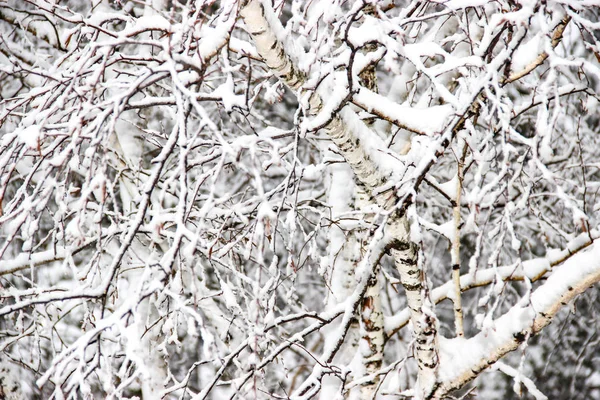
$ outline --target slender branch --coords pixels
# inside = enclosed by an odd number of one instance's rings
[[[462,145],[462,153],[457,163],[456,196],[453,209],[454,225],[454,236],[452,240],[451,258],[452,266],[452,276],[455,291],[453,300],[454,308],[456,337],[464,337],[463,316],[462,303],[461,298],[460,275],[460,231],[461,217],[460,213],[461,209],[461,196],[464,177],[464,164],[468,147],[464,141],[459,139],[459,141]]]
[[[600,281],[600,245],[594,243],[589,250],[575,255],[568,260],[551,275],[546,282],[533,292],[527,305],[519,302],[493,323],[494,329],[484,330],[473,338],[459,342],[455,339],[447,341],[442,348],[441,354],[439,384],[434,392],[428,398],[439,399],[451,391],[461,387],[508,353],[518,349],[526,337],[537,334],[545,327],[550,324],[557,313],[579,295]],[[453,357],[460,356],[461,364],[453,363]]]
[[[523,70],[516,72],[511,73],[507,79],[502,83],[505,84],[511,83],[522,78],[530,73],[543,63],[549,56],[548,52],[543,52],[532,62],[526,66]],[[562,39],[563,34],[567,26],[571,19],[571,16],[565,16],[559,23],[555,28],[552,35],[552,39],[551,44],[552,48],[556,48]]]
[[[561,251],[554,251],[546,257],[529,260],[524,262],[520,265],[501,266],[496,269],[490,269],[480,270],[473,274],[465,274],[460,277],[460,282],[461,292],[465,292],[474,288],[489,285],[499,278],[505,281],[521,281],[526,278],[534,282],[542,278],[554,267],[564,262],[581,251],[589,247],[592,243],[587,233],[583,233],[570,243]],[[386,318],[386,338],[391,337],[410,322],[410,311],[407,307],[395,315]],[[431,296],[435,304],[437,304],[449,298],[448,296],[454,285],[453,279],[434,289]],[[597,239],[599,235],[593,235],[592,238]]]
[[[425,296],[423,272],[417,262],[417,246],[411,242],[409,224],[404,214],[404,210],[396,207],[401,201],[395,192],[381,192],[377,190],[386,183],[388,178],[370,155],[361,139],[361,135],[368,135],[372,142],[376,142],[377,136],[366,128],[350,109],[342,105],[342,109],[332,115],[323,127],[327,134],[337,146],[357,177],[370,193],[378,204],[386,210],[392,210],[387,219],[386,232],[393,240],[390,251],[400,274],[402,284],[405,289],[413,323],[414,333],[417,343],[415,350],[416,357],[419,368],[419,377],[420,387],[427,388],[433,384],[438,361],[436,353],[437,339],[437,331],[434,318],[423,313],[424,296]],[[248,30],[255,42],[257,50],[267,64],[282,81],[292,89],[299,90],[306,79],[305,75],[295,67],[291,58],[274,32],[282,29],[272,29],[271,24],[280,24],[272,14],[266,11],[264,4],[257,0],[250,0],[243,5],[240,11]],[[316,114],[323,108],[323,101],[316,93],[312,93],[309,98],[310,108],[309,113]],[[306,396],[310,391],[305,388],[300,390],[301,396]]]
[[[18,10],[4,5],[0,5],[0,19],[12,25],[17,26],[46,42],[57,49],[63,51],[65,51],[61,43],[59,35],[56,26],[50,20],[46,14],[40,12],[36,12],[32,10]],[[51,25],[55,37],[51,37],[48,33],[47,29],[37,29],[40,28],[39,24],[43,24],[45,23]],[[26,14],[22,19],[17,16],[17,14]],[[31,18],[31,21],[25,22],[26,18]],[[39,19],[33,19],[36,17],[46,20],[42,21]]]

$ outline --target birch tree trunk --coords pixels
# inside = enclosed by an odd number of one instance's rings
[[[382,397],[432,399],[478,395],[495,400],[512,397],[588,399],[599,396],[597,380],[599,250],[600,124],[599,9],[589,1],[483,2],[473,0],[423,1],[239,0],[121,0],[117,1],[29,0],[0,3],[0,398],[52,398],[263,399],[372,399]]]
[[[387,178],[381,172],[361,145],[356,133],[351,130],[360,124],[351,110],[346,107],[341,110],[339,116],[332,113],[324,129],[340,151],[356,176],[379,205],[385,210],[391,212],[388,218],[386,231],[391,240],[390,251],[401,277],[401,282],[406,292],[407,301],[410,309],[414,335],[416,341],[415,352],[419,370],[418,389],[423,396],[431,391],[435,382],[435,374],[438,364],[438,356],[436,352],[437,336],[436,319],[423,313],[424,295],[424,272],[418,268],[416,245],[411,241],[408,220],[396,207],[400,202],[395,193],[378,195],[376,191],[387,183]],[[257,0],[245,2],[240,12],[261,56],[265,62],[284,83],[292,89],[299,90],[302,97],[302,86],[307,78],[298,69],[275,34],[271,25],[277,22],[271,10],[266,9],[264,4]],[[314,115],[321,111],[323,103],[318,94],[312,93],[310,97],[310,108],[307,113]],[[371,312],[373,307],[377,307],[380,303],[373,297],[377,278],[373,277],[373,288],[367,296],[365,313]],[[369,346],[374,346],[374,354],[370,357],[380,358],[382,343],[377,339]],[[375,310],[375,316],[380,314]]]

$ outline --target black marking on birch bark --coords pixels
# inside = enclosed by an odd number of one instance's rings
[[[432,387],[429,393],[426,395],[425,399],[428,400],[436,398],[435,399],[439,398],[437,397],[433,397],[435,396],[438,389],[442,386],[441,382],[436,382]]]
[[[417,260],[413,258],[398,258],[398,261],[406,265],[408,265],[413,266],[417,264]],[[407,271],[407,273],[411,274],[411,275],[415,273],[415,270],[409,270],[411,271]]]
[[[265,9],[263,4],[259,2],[258,5],[260,9],[261,16],[265,19],[266,19],[265,13]]]
[[[348,152],[354,148],[354,144],[349,140],[344,140],[343,142],[337,143],[336,144],[341,151],[344,152]]]
[[[380,359],[376,359],[374,360],[369,360],[364,362],[365,365],[368,366],[369,366],[373,365],[377,367],[381,366],[382,360]]]
[[[421,362],[420,364],[427,368],[432,369],[436,368],[437,364],[437,362],[429,363],[427,363],[422,360],[420,360]]]
[[[301,78],[299,78],[297,73],[292,64],[290,71],[287,74],[283,75],[283,80],[288,81],[288,85],[293,88],[297,87],[299,83]]]
[[[396,239],[394,239],[390,244],[390,248],[400,251],[406,251],[410,249],[411,247],[409,242]]]
[[[368,285],[370,286],[374,286],[377,282],[377,275],[376,277],[373,273],[369,278],[368,281]],[[371,297],[370,295],[369,298],[373,299],[372,295]],[[374,302],[373,300],[372,305]]]
[[[523,332],[517,332],[513,334],[513,336],[518,343],[520,343],[524,342],[527,336],[527,334]]]
[[[419,312],[421,312],[421,308],[419,307],[409,306],[409,309],[415,312],[421,313]]]
[[[418,269],[411,269],[407,271],[406,270],[406,274],[411,276],[415,275],[420,274],[420,270]]]
[[[428,353],[427,356],[435,355],[435,353],[431,347],[432,346],[421,346],[417,345],[416,348],[418,350],[421,352]]]
[[[459,264],[456,264],[452,265],[452,270],[460,270],[460,266]]]
[[[260,36],[268,32],[267,31],[266,29],[261,29],[257,31],[252,31],[249,33],[253,36]],[[276,40],[275,43],[277,43]]]
[[[291,76],[284,76],[284,80],[285,79],[290,81],[290,86],[295,87],[297,85],[298,81],[297,79],[292,81],[292,78],[294,78],[293,74],[291,73],[287,75],[293,75]]]
[[[422,285],[421,282],[417,282],[419,283],[413,284],[403,283],[403,287],[404,287],[406,291],[419,291],[422,289]],[[420,312],[420,309],[419,310]]]
[[[278,56],[279,58],[279,59],[283,61],[283,64],[285,64],[287,60],[287,54],[286,54],[284,49],[281,45]]]

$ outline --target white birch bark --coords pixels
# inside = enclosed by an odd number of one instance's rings
[[[344,221],[339,219],[347,213],[355,210],[353,195],[354,189],[352,172],[346,164],[336,163],[330,167],[328,203],[331,207],[332,216],[337,222],[329,232],[328,256],[330,263],[327,275],[330,291],[327,301],[327,309],[332,309],[347,299],[354,291],[356,284],[355,272],[360,258],[360,243],[354,231],[346,228]],[[358,349],[359,339],[358,321],[351,324],[346,340],[336,357],[335,361],[343,365],[350,365]],[[333,398],[339,390],[340,382],[336,377],[327,376],[323,380],[320,398],[326,400]],[[329,326],[325,328],[325,335],[335,334],[335,327]]]
[[[416,246],[411,240],[408,219],[394,210],[388,219],[387,226],[388,235],[394,239],[390,250],[401,277],[401,282],[405,289],[416,341],[415,354],[419,368],[418,396],[421,397],[430,392],[435,379],[435,372],[439,363],[436,349],[437,337],[436,321],[433,315],[423,313],[423,272],[418,268]],[[338,115],[333,115],[324,130],[339,149],[354,173],[380,206],[389,211],[400,201],[394,193],[377,194],[376,190],[387,182],[387,178],[377,166],[356,135],[349,127],[346,121],[353,121],[353,112],[345,106]],[[251,0],[243,4],[240,13],[256,45],[257,50],[265,62],[286,85],[293,89],[299,90],[307,77],[295,67],[293,61],[286,52],[283,44],[277,37],[270,23],[278,23],[273,17],[271,10],[266,10],[264,4],[257,0]],[[310,113],[316,114],[322,106],[322,101],[317,94],[312,94],[310,104],[311,108]]]
[[[377,275],[372,275],[368,284],[368,288],[363,298],[361,308],[361,336],[360,353],[363,370],[363,376],[372,376],[372,378],[361,384],[360,399],[370,399],[377,395],[375,391],[379,382],[379,376],[373,374],[381,369],[383,361],[384,337],[384,318],[381,301],[380,288]]]
[[[485,330],[467,340],[459,338],[446,341],[442,349],[439,381],[434,391],[426,397],[432,399],[442,399],[446,394],[470,381],[509,352],[516,350],[523,342],[525,338],[536,334],[552,322],[558,311],[567,306],[579,295],[600,281],[600,247],[596,241],[589,250],[573,255],[550,276],[547,281],[533,292],[527,303],[523,301],[519,302],[503,315],[494,321],[494,328]]]
[[[7,400],[20,400],[24,398],[24,395],[21,389],[21,385],[18,378],[11,367],[8,361],[4,357],[0,357],[0,399]]]
[[[362,367],[362,375],[370,378],[362,383],[360,389],[360,399],[375,399],[380,378],[376,373],[381,370],[383,362],[383,355],[385,340],[384,317],[381,300],[381,288],[379,284],[378,268],[369,280],[369,286],[363,298],[360,311],[361,315],[361,341],[360,352]],[[371,63],[361,73],[359,77],[363,85],[370,90],[377,93],[378,89],[376,70],[376,63]],[[357,210],[371,205],[370,198],[363,185],[357,183],[355,203]],[[374,44],[368,44],[362,49],[366,53],[376,51],[378,46]],[[367,6],[363,12],[370,15],[375,14],[375,9],[371,6]],[[368,119],[365,124],[371,129],[375,129],[374,119]],[[374,240],[371,234],[368,241]]]

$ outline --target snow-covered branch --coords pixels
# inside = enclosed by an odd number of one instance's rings
[[[524,298],[517,304],[474,337],[467,339],[456,338],[442,341],[440,354],[439,385],[430,398],[440,398],[452,390],[462,386],[509,352],[516,350],[526,338],[537,334],[552,321],[559,311],[592,286],[600,282],[600,247],[596,241],[589,248],[573,256],[566,261],[538,288],[528,298]]]
[[[598,398],[596,357],[598,312],[597,265],[598,250],[600,90],[598,7],[570,0],[539,2],[414,1],[238,0],[184,2],[163,0],[28,0],[0,2],[0,398],[163,398],[168,399],[277,398],[366,399],[389,395],[421,399],[477,393],[493,400],[528,391],[537,398]],[[576,313],[558,312],[571,304]]]

